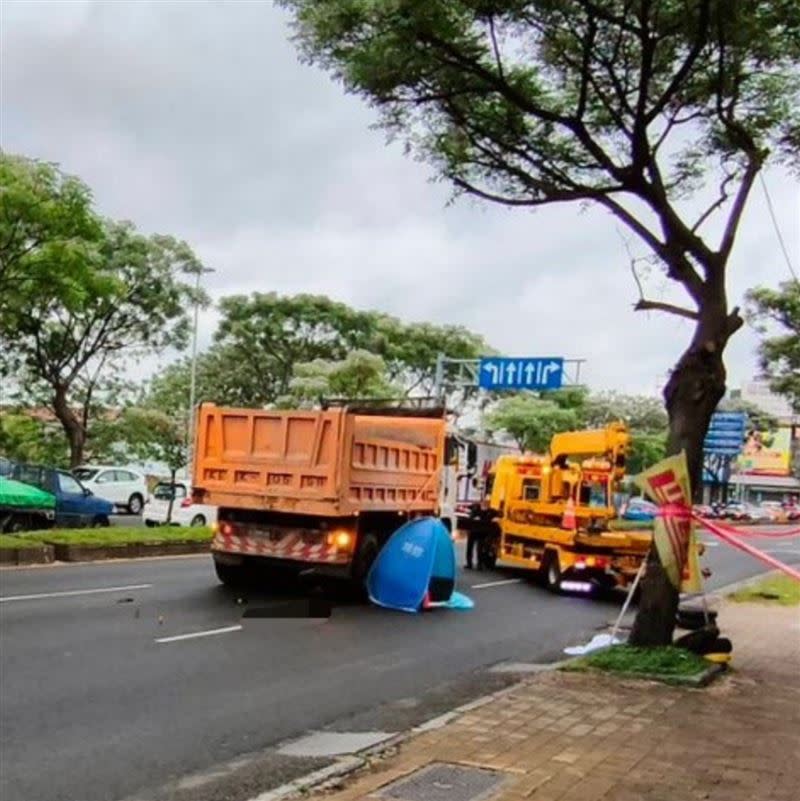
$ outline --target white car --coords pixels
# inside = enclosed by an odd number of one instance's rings
[[[137,515],[141,513],[147,493],[147,482],[145,476],[127,468],[109,465],[84,465],[73,470],[72,474],[87,488],[96,496],[112,503],[118,508],[127,510],[130,514]]]
[[[175,495],[170,521],[172,525],[187,526],[200,526],[211,525],[217,521],[217,507],[203,504],[196,504],[192,502],[190,487],[183,483],[175,482]],[[170,481],[162,481],[157,484],[144,506],[143,519],[146,525],[150,527],[166,524],[171,490]]]

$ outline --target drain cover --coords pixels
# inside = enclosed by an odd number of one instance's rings
[[[381,797],[403,801],[480,801],[492,793],[505,780],[505,775],[495,771],[444,763],[434,763],[386,786],[378,793]]]

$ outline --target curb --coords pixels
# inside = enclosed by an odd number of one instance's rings
[[[31,545],[15,548],[4,548],[0,549],[0,565],[16,567],[16,566],[39,565],[49,564],[53,562],[55,558],[54,547],[49,544],[45,543],[41,545]]]
[[[103,546],[59,543],[46,543],[54,549],[55,559],[61,562],[87,562],[104,561],[114,559],[130,559],[163,556],[170,556],[203,553],[208,552],[210,548],[210,542],[189,541],[150,542]]]
[[[381,742],[350,754],[341,756],[331,765],[313,772],[248,799],[248,801],[281,801],[300,795],[306,795],[311,792],[328,789],[344,777],[348,776],[369,765],[370,760],[387,752],[422,734],[443,727],[462,715],[486,705],[514,691],[522,682],[522,680],[502,689],[471,701],[388,738]],[[539,673],[557,669],[564,661],[543,665]]]

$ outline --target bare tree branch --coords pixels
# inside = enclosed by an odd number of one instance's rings
[[[722,207],[726,203],[730,196],[727,191],[729,185],[736,177],[736,173],[727,173],[720,186],[719,191],[719,196],[701,215],[691,230],[695,234],[699,229],[715,211]]]
[[[729,214],[718,253],[722,264],[726,263],[732,249],[738,228],[748,197],[761,166],[761,158],[755,157],[749,161]]]
[[[683,308],[669,303],[657,301],[652,301],[642,298],[634,306],[634,310],[639,311],[657,310],[695,321],[699,319],[698,312]]]

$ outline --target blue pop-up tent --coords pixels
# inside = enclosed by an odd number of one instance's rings
[[[367,577],[367,589],[372,602],[385,607],[410,612],[418,612],[422,607],[441,606],[453,606],[461,608],[471,608],[472,604],[468,599],[455,592],[456,562],[454,545],[450,533],[438,518],[426,517],[407,522],[394,533],[378,555]]]

